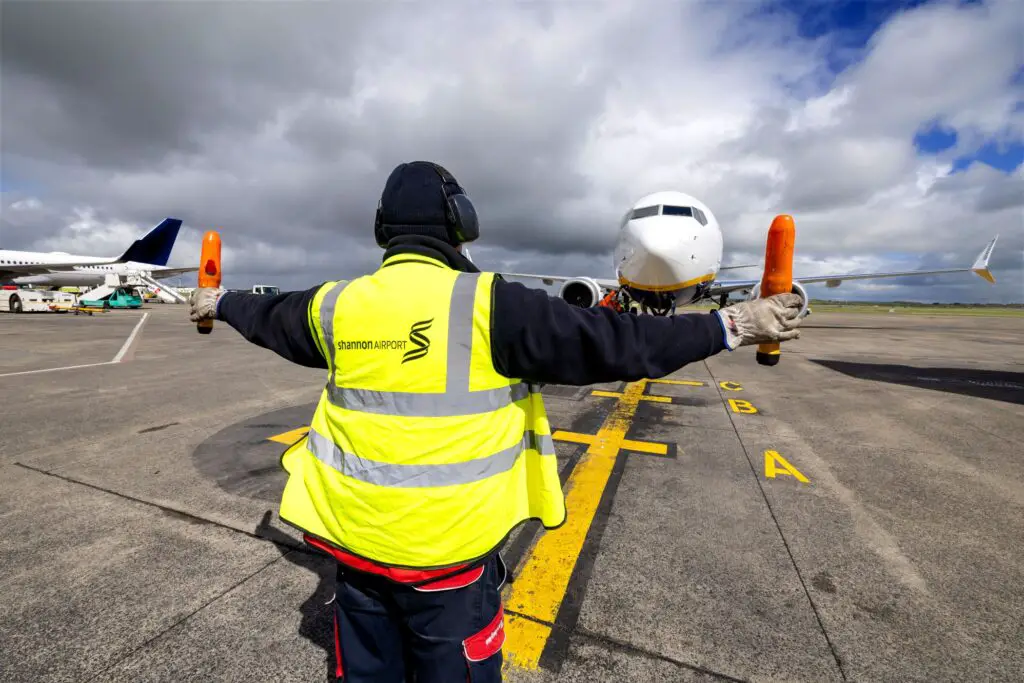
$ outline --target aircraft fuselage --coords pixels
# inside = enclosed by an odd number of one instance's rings
[[[5,284],[13,284],[22,286],[51,287],[94,287],[104,284],[106,275],[111,274],[127,275],[140,273],[159,278],[163,267],[145,263],[130,262],[102,265],[80,265],[71,270],[58,271],[42,274],[27,275],[2,278]],[[3,261],[9,260],[13,263],[45,265],[47,259],[41,259],[38,254],[31,252],[22,252],[2,251]],[[91,258],[66,255],[54,255],[56,260],[60,258],[85,259]]]

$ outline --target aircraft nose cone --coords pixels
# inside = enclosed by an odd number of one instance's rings
[[[682,228],[677,224],[642,230],[637,235],[637,241],[643,257],[636,261],[635,281],[658,288],[670,289],[678,286],[692,278],[693,236],[691,231]]]
[[[639,242],[642,248],[649,256],[652,262],[657,262],[668,268],[676,268],[685,265],[685,261],[690,259],[692,252],[693,237],[689,231],[672,231],[659,229],[645,231],[639,235]]]

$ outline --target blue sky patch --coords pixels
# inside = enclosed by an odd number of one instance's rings
[[[953,173],[965,170],[973,163],[977,162],[986,164],[1001,171],[1009,173],[1018,168],[1024,161],[1024,143],[1018,141],[1002,144],[991,141],[973,153],[959,157],[953,161]]]
[[[760,12],[767,14],[783,14],[793,19],[800,37],[825,40],[828,69],[832,78],[864,58],[872,36],[895,15],[928,4],[930,0],[770,0],[761,6]],[[1001,143],[990,141],[979,149],[953,159],[953,173],[963,171],[975,163],[983,163],[1004,172],[1011,172],[1024,163],[1024,145],[1020,142]],[[958,141],[957,131],[937,121],[930,121],[923,124],[914,137],[915,147],[920,155],[939,155],[955,147]],[[1015,73],[1010,86],[1024,84],[1024,65]],[[976,0],[960,0],[959,5],[981,4]],[[1016,110],[1024,110],[1024,100],[1017,103]],[[822,83],[825,89],[830,86],[826,83]]]
[[[921,128],[914,136],[914,144],[919,153],[926,154],[937,154],[956,145],[958,137],[955,130],[944,126],[936,122],[930,122]]]
[[[870,39],[892,16],[921,5],[928,4],[928,0],[769,0],[763,7],[764,12],[779,12],[792,16],[795,20],[800,37],[813,39],[828,37],[828,46],[826,56],[829,70],[836,75],[862,59]]]

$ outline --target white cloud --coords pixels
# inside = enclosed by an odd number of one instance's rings
[[[1021,64],[1021,37],[1024,33],[1024,15],[1017,0],[1000,0],[977,5],[957,6],[949,2],[923,6],[894,17],[873,38],[873,47],[865,60],[851,71],[849,77],[857,86],[854,108],[858,129],[909,134],[925,120],[935,117],[948,120],[953,126],[992,135],[1006,122],[1011,99],[1007,84]]]
[[[18,211],[32,211],[41,208],[41,202],[37,199],[33,197],[30,197],[25,199],[12,202],[9,207],[11,210]]]

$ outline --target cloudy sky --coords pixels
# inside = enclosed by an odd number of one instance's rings
[[[993,234],[1001,234],[993,264],[997,287],[969,274],[813,290],[832,297],[995,302],[1024,301],[1024,6],[1022,0],[975,2],[594,0],[458,2],[57,1],[4,0],[2,18],[2,139],[0,247],[113,255],[167,215],[185,220],[171,263],[193,265],[203,230],[220,229],[225,245],[225,285],[244,288],[257,281],[294,289],[374,270],[381,258],[371,233],[378,195],[390,170],[403,160],[430,159],[447,166],[469,191],[482,218],[482,238],[471,251],[482,269],[610,277],[617,220],[635,199],[659,189],[678,189],[698,196],[712,208],[723,227],[727,264],[758,262],[772,216],[790,212],[797,225],[798,274],[968,265]]]

